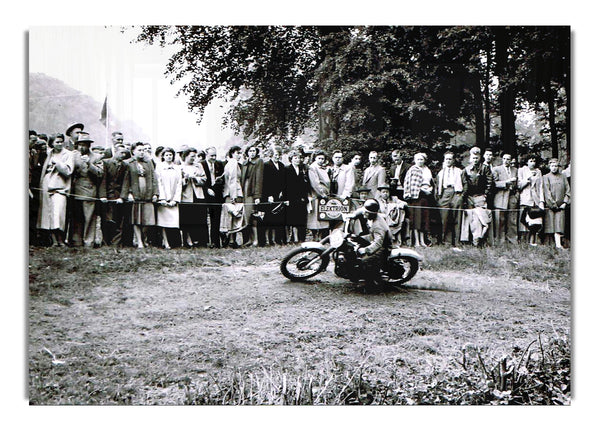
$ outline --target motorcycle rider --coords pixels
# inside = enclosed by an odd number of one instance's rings
[[[380,270],[389,255],[393,238],[388,225],[383,215],[379,213],[380,206],[378,201],[374,199],[367,199],[362,208],[347,216],[350,218],[364,217],[369,231],[361,236],[369,241],[369,245],[358,249],[357,253],[360,258],[363,273],[368,284],[380,285],[382,282]]]

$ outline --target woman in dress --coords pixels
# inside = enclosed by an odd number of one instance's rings
[[[543,192],[542,198],[545,209],[544,232],[549,235],[554,235],[556,249],[563,249],[562,242],[562,237],[565,232],[565,209],[570,200],[570,186],[567,179],[559,170],[559,161],[554,158],[549,160],[549,164],[550,172],[543,176],[542,182]]]
[[[206,225],[207,221],[207,211],[205,206],[201,205],[205,199],[203,187],[207,180],[207,176],[200,164],[196,163],[198,151],[194,148],[187,148],[181,153],[182,185],[181,203],[179,210],[179,221],[183,236],[183,242],[185,246],[191,247],[200,245],[201,238],[204,231],[208,234]]]
[[[245,218],[244,222],[248,226],[245,237],[249,239],[244,245],[258,247],[258,221],[253,215],[262,197],[263,187],[264,161],[259,157],[259,151],[257,145],[251,145],[246,148],[245,154],[247,159],[245,163],[242,167],[241,180],[245,206]]]
[[[181,200],[182,190],[182,171],[181,166],[174,163],[175,155],[175,149],[168,147],[162,151],[161,158],[161,163],[157,165],[156,173],[159,189],[159,203],[156,214],[157,218],[157,226],[162,227],[162,233],[163,247],[170,250],[170,247],[167,231],[179,230],[179,207],[178,205]]]
[[[519,220],[524,220],[527,214],[531,211],[540,208],[540,203],[542,179],[542,172],[536,167],[537,161],[537,157],[533,154],[526,157],[526,165],[518,169],[518,181],[517,185],[520,193],[519,196],[520,207]],[[520,221],[519,226],[519,233],[523,236],[527,235],[530,231],[524,223]],[[529,244],[536,245],[535,234],[529,234]]]
[[[223,189],[224,207],[222,211],[221,224],[220,229],[222,233],[228,235],[227,244],[233,248],[237,248],[239,245],[236,239],[238,232],[242,230],[245,226],[243,219],[244,210],[241,177],[242,166],[240,162],[242,151],[241,147],[237,146],[232,146],[227,153],[227,162],[224,167],[223,179],[224,179]],[[236,224],[234,215],[239,212],[241,217],[238,217],[238,223]]]
[[[430,213],[429,209],[433,195],[432,174],[428,167],[425,166],[426,156],[424,153],[417,153],[414,157],[414,163],[407,172],[404,183],[404,199],[409,205],[411,228],[415,247],[427,246],[427,235],[430,231]]]
[[[70,191],[71,179],[74,167],[74,162],[73,153],[64,147],[64,135],[58,134],[52,137],[49,145],[51,148],[46,158],[42,168],[42,175],[40,183],[40,209],[38,215],[37,228],[50,231],[52,239],[52,246],[65,246],[64,235],[66,221],[67,195]]]
[[[158,184],[153,166],[151,161],[147,160],[146,155],[147,155],[144,143],[138,142],[132,146],[132,150],[134,159],[128,164],[123,183],[121,195],[127,198],[128,201],[133,203],[132,208],[131,222],[133,226],[134,235],[136,242],[137,248],[144,248],[143,232],[143,228],[149,226],[155,226],[156,222],[154,204],[158,199]]]
[[[302,155],[297,151],[291,151],[288,156],[291,164],[285,167],[285,184],[283,190],[283,200],[289,202],[285,212],[285,223],[291,230],[291,240],[296,243],[304,241],[306,236],[307,222],[307,210],[308,196],[310,187],[306,170],[302,162],[303,160]]]

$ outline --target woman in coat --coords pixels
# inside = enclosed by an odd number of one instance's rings
[[[51,233],[53,246],[64,246],[66,218],[67,196],[70,190],[72,173],[74,168],[73,152],[64,148],[64,136],[58,133],[50,144],[52,148],[44,162],[42,169],[42,175],[40,183],[40,209],[38,213],[37,228],[47,230]]]
[[[326,154],[322,151],[317,151],[315,155],[315,159],[308,169],[308,176],[310,187],[310,194],[309,198],[310,204],[310,208],[308,212],[307,227],[312,233],[315,240],[323,239],[328,233],[329,225],[329,221],[318,219],[318,207],[320,199],[327,199],[330,193],[330,188],[331,184],[329,175],[329,171],[326,165]]]
[[[427,235],[430,231],[430,212],[428,207],[432,206],[433,192],[433,177],[429,168],[425,166],[426,156],[424,153],[417,153],[414,157],[414,164],[409,169],[406,174],[404,184],[404,200],[409,204],[410,220],[415,247],[427,246]]]
[[[537,162],[537,158],[534,154],[527,156],[526,165],[522,166],[518,171],[518,180],[517,184],[519,191],[519,201],[520,205],[519,220],[523,219],[529,211],[540,208],[542,189],[542,173],[536,166]],[[530,231],[524,223],[519,222],[519,234],[524,235]],[[535,236],[532,238],[535,240]]]
[[[248,240],[244,245],[249,246],[258,246],[258,221],[253,215],[262,198],[263,192],[263,184],[264,164],[263,160],[259,157],[259,151],[256,145],[252,145],[247,147],[245,152],[246,156],[246,161],[242,168],[242,176],[241,181],[243,190],[245,207],[245,223],[248,227],[246,233]]]
[[[182,175],[182,191],[180,208],[179,212],[180,220],[180,225],[183,235],[183,244],[189,247],[197,246],[208,239],[207,220],[207,207],[203,205],[205,198],[203,187],[207,179],[207,176],[202,167],[196,160],[198,152],[195,148],[187,148],[181,153],[182,165],[181,163]]]
[[[175,155],[175,149],[168,147],[162,151],[161,158],[162,162],[157,165],[156,173],[159,189],[159,204],[156,209],[157,225],[162,228],[163,247],[170,250],[170,246],[166,229],[179,231],[179,202],[181,201],[182,189],[182,171],[181,166],[174,163]]]
[[[281,157],[281,148],[275,147],[276,148],[264,150],[269,159],[264,165],[264,181],[263,194],[266,201],[272,203],[265,212],[266,238],[266,242],[271,245],[276,244],[283,245],[285,242],[285,215],[284,211],[273,211],[282,201],[285,178],[284,164],[280,161]]]
[[[306,236],[307,214],[307,210],[308,196],[310,187],[306,170],[302,162],[302,155],[296,151],[292,151],[289,155],[290,164],[284,168],[285,174],[285,183],[283,191],[283,200],[289,202],[285,212],[285,223],[291,230],[291,238],[293,242],[304,241]]]
[[[566,177],[559,170],[559,161],[554,158],[549,160],[549,164],[550,172],[543,176],[542,183],[543,194],[542,197],[545,210],[544,230],[547,235],[554,234],[555,244],[557,249],[563,249],[562,242],[562,237],[565,233],[565,211],[566,207],[570,202],[570,186]]]
[[[223,194],[224,202],[221,214],[221,221],[220,232],[227,236],[226,244],[236,249],[238,245],[236,238],[239,232],[245,227],[244,220],[244,214],[243,193],[241,180],[242,170],[242,166],[239,161],[242,155],[242,149],[238,146],[232,146],[227,153],[227,162],[224,167],[223,178]]]
[[[132,150],[134,159],[128,164],[122,187],[121,197],[126,197],[128,201],[133,202],[131,220],[138,248],[144,248],[143,234],[142,229],[146,226],[155,226],[156,222],[154,204],[158,199],[158,183],[152,163],[146,159],[146,152],[143,143],[137,142],[132,146]]]

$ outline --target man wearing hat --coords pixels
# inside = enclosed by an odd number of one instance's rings
[[[29,130],[29,148],[31,148],[36,144],[37,140],[37,132],[34,130]]]
[[[355,193],[358,195],[358,199],[351,199],[351,211],[354,211],[360,208],[369,197],[370,188],[364,187],[360,187],[355,190]],[[368,228],[366,222],[364,218],[358,218],[352,221],[350,227],[350,231],[354,233],[359,235],[363,232],[368,232]]]
[[[406,202],[401,200],[395,196],[391,196],[391,186],[388,184],[383,184],[377,188],[378,192],[377,201],[379,202],[380,208],[379,212],[383,215],[390,229],[394,244],[401,245],[403,238],[407,235],[402,235],[405,225],[405,210],[407,206]]]
[[[376,286],[382,283],[380,269],[387,258],[392,247],[392,235],[386,221],[380,212],[380,206],[377,200],[369,198],[365,202],[363,207],[348,216],[351,219],[364,219],[368,228],[368,233],[360,235],[369,241],[369,245],[359,248],[357,253],[361,260],[362,272],[367,283]]]
[[[93,247],[96,235],[95,211],[98,194],[98,186],[102,179],[103,171],[102,156],[90,151],[90,146],[94,141],[90,138],[88,134],[81,134],[77,140],[77,148],[74,152],[74,167],[71,194],[72,199],[71,214],[72,228],[70,244],[74,246],[80,246]]]
[[[83,123],[74,123],[67,128],[65,134],[69,138],[65,142],[64,147],[72,152],[74,150],[79,136],[79,133],[83,131],[84,127]]]

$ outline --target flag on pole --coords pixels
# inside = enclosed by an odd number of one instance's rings
[[[106,95],[105,100],[102,108],[101,115],[101,116],[99,120],[106,128],[107,126],[107,97]]]

